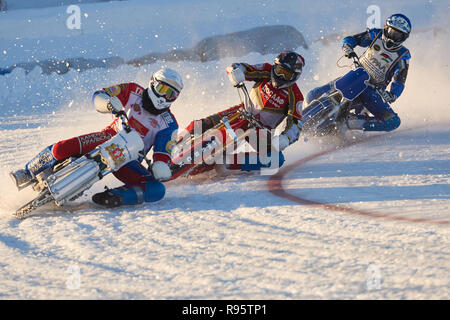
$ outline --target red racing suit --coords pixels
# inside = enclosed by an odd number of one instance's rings
[[[263,127],[270,130],[274,129],[286,119],[286,126],[282,133],[289,139],[289,145],[298,140],[302,126],[302,105],[304,98],[296,83],[287,88],[275,89],[271,82],[271,73],[272,65],[268,63],[253,65],[245,63],[237,63],[232,65],[240,68],[244,71],[245,80],[255,82],[249,93],[252,104],[247,111],[254,115]],[[195,120],[190,123],[186,129],[189,133],[198,132],[197,127],[201,125],[201,133],[209,129],[218,124],[223,117],[232,115],[238,108],[242,107],[242,104],[230,108],[207,117],[200,120]],[[228,167],[234,169],[238,169],[242,167],[233,165]]]

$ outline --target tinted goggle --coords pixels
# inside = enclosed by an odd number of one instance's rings
[[[279,77],[284,79],[285,80],[293,80],[295,76],[295,73],[287,69],[281,65],[276,65],[272,67],[275,74],[276,75]]]
[[[402,42],[406,39],[408,35],[407,34],[396,29],[392,27],[387,27],[384,31],[384,35],[389,39],[395,42]]]
[[[155,81],[153,87],[156,95],[163,97],[168,101],[172,101],[176,100],[179,95],[179,92],[168,84],[161,82]]]

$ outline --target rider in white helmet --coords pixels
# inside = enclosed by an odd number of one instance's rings
[[[98,204],[111,207],[157,201],[163,198],[165,194],[165,188],[161,181],[169,179],[172,175],[169,165],[171,161],[171,149],[174,144],[172,133],[178,129],[178,125],[173,115],[170,111],[170,106],[178,97],[183,87],[181,76],[174,70],[164,67],[153,74],[147,88],[132,82],[120,84],[104,88],[95,92],[92,99],[95,108],[102,113],[117,113],[123,110],[127,114],[130,126],[140,134],[144,142],[145,154],[153,148],[153,161],[151,167],[147,169],[138,161],[133,161],[125,165],[113,174],[126,185],[121,187],[104,191],[93,196],[93,201]],[[108,140],[118,132],[121,126],[120,121],[116,118],[111,124],[102,130],[61,141],[51,145],[43,150],[22,169],[10,174],[18,188],[28,184],[34,180],[38,174],[45,170],[52,170],[54,165],[68,158],[81,156],[91,151],[100,144]]]

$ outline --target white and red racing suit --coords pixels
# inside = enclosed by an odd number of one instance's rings
[[[144,142],[145,154],[153,147],[153,161],[162,161],[169,164],[171,160],[171,150],[176,142],[173,139],[173,133],[178,129],[178,125],[174,116],[169,110],[157,115],[151,114],[143,109],[143,95],[146,94],[145,89],[141,86],[135,83],[124,83],[101,89],[93,94],[93,99],[98,94],[102,92],[118,98],[122,103],[129,120],[129,125],[137,131],[141,136]],[[101,131],[91,133],[75,137],[55,143],[50,149],[53,156],[56,160],[62,160],[74,156],[79,156],[89,152],[102,143],[108,140],[119,132],[121,128],[121,124],[119,119],[115,118],[112,123]],[[133,185],[142,183],[148,180],[148,172],[136,161],[124,166],[113,174],[126,185]]]

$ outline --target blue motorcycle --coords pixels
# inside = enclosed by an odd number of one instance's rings
[[[346,124],[346,119],[369,112],[359,106],[354,106],[353,101],[369,86],[374,86],[369,84],[370,76],[366,70],[361,66],[357,57],[354,57],[353,60],[355,68],[343,76],[331,82],[331,89],[309,103],[303,110],[303,132],[309,135],[319,136],[334,135],[342,135],[348,128]],[[375,88],[378,93],[381,97],[381,88]]]

